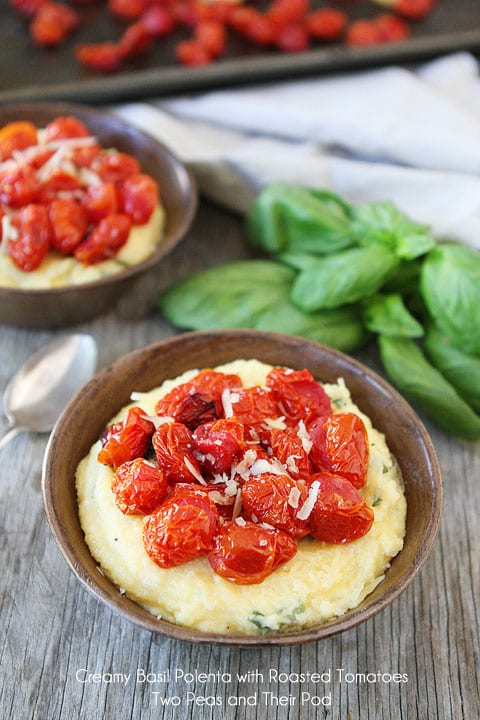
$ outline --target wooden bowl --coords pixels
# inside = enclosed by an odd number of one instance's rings
[[[42,128],[57,116],[73,115],[83,122],[99,140],[103,147],[113,147],[137,157],[143,171],[155,178],[158,182],[166,216],[166,224],[162,241],[151,255],[142,262],[116,274],[85,284],[47,289],[28,289],[0,287],[0,323],[22,327],[41,328],[52,328],[75,324],[92,318],[107,311],[135,287],[146,273],[157,267],[165,256],[175,248],[185,235],[193,219],[197,205],[197,194],[195,184],[190,173],[166,147],[150,136],[111,114],[79,105],[63,103],[31,103],[31,104],[4,106],[0,108],[0,127],[14,120],[27,120]]]
[[[196,332],[179,335],[128,354],[97,374],[69,404],[52,432],[46,452],[43,471],[43,491],[47,517],[57,542],[69,565],[88,590],[118,614],[148,630],[191,641],[245,646],[259,644],[294,644],[325,638],[348,629],[370,618],[389,604],[408,586],[423,564],[432,546],[438,527],[442,502],[441,476],[435,451],[428,434],[414,411],[393,388],[368,368],[339,352],[299,338],[264,332],[238,330]],[[342,376],[359,407],[369,415],[377,429],[385,434],[389,447],[396,457],[403,474],[408,510],[404,549],[394,558],[384,579],[362,603],[342,616],[319,625],[288,633],[275,633],[264,636],[234,635],[219,635],[187,629],[156,618],[125,596],[105,577],[100,574],[85,542],[78,516],[74,474],[78,463],[88,452],[112,417],[129,402],[131,391],[147,391],[191,368],[213,367],[238,358],[256,358],[274,365],[283,365],[298,369],[306,367],[322,382],[335,382]]]

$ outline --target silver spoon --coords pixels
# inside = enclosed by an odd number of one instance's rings
[[[4,410],[9,423],[7,431],[0,439],[0,449],[19,433],[27,431],[42,433],[50,431],[63,409],[74,394],[85,384],[95,371],[97,359],[97,347],[93,337],[86,334],[71,334],[59,338],[43,347],[26,362],[9,382],[4,393]]]

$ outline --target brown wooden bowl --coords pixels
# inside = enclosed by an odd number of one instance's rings
[[[194,181],[190,173],[166,147],[152,137],[111,114],[80,105],[63,103],[32,103],[21,105],[7,105],[0,108],[0,127],[14,120],[27,120],[42,128],[57,116],[73,115],[83,122],[99,140],[103,147],[113,147],[137,157],[143,171],[149,174],[157,180],[166,216],[166,224],[162,241],[154,252],[142,262],[114,275],[85,284],[47,289],[28,289],[0,287],[0,323],[22,327],[41,328],[52,328],[75,324],[92,318],[110,309],[134,287],[148,271],[156,268],[170,251],[175,248],[185,235],[193,219],[197,205],[197,194]]]
[[[370,618],[389,604],[407,587],[423,564],[432,546],[438,528],[442,502],[442,483],[437,457],[428,433],[414,411],[392,387],[372,371],[342,353],[300,338],[249,330],[225,331],[220,330],[182,334],[128,354],[97,374],[71,401],[52,432],[46,452],[43,471],[43,491],[47,517],[56,540],[69,565],[88,590],[117,613],[146,629],[176,638],[192,641],[234,645],[294,644],[325,638],[348,629]],[[336,382],[339,377],[344,378],[354,400],[386,437],[388,445],[398,460],[404,479],[407,504],[407,524],[404,548],[393,560],[385,578],[360,605],[341,616],[319,625],[288,633],[274,633],[266,636],[220,635],[187,629],[156,618],[120,592],[107,578],[100,574],[85,542],[78,516],[74,474],[78,463],[88,452],[112,417],[129,402],[131,391],[147,391],[191,368],[213,367],[238,358],[256,358],[274,365],[284,365],[297,369],[308,368],[319,381]]]

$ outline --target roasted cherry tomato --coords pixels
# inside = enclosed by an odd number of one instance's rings
[[[287,430],[273,429],[270,432],[270,438],[269,443],[274,455],[284,466],[288,474],[295,479],[306,478],[311,474],[312,470],[308,454],[305,449],[301,439],[295,431],[288,428]]]
[[[125,20],[133,20],[137,18],[141,15],[147,4],[146,0],[108,0],[108,10],[113,14]]]
[[[150,439],[155,429],[153,424],[140,407],[134,407],[129,409],[125,419],[108,427],[102,437],[102,447],[97,458],[99,462],[110,466],[115,469],[126,462],[144,456],[149,446]]]
[[[273,368],[267,376],[267,385],[272,391],[274,396],[282,411],[280,414],[285,415],[286,421],[295,424],[301,419],[307,423],[315,417],[322,415],[327,415],[332,412],[330,399],[320,384],[316,382],[311,373],[306,368],[300,371],[283,368]]]
[[[338,413],[325,418],[319,418],[308,430],[313,444],[310,453],[310,458],[315,469],[319,471],[328,471],[340,475],[348,480],[355,488],[361,488],[366,482],[369,458],[369,444],[367,432],[364,424],[359,416],[353,413]]]
[[[167,482],[165,476],[159,468],[141,457],[121,464],[117,469],[112,482],[112,491],[115,496],[115,505],[125,514],[150,514],[165,498],[167,490]]]
[[[100,154],[102,150],[101,146],[94,142],[83,145],[79,145],[71,148],[72,162],[79,168],[90,168],[95,158]]]
[[[210,483],[202,487],[207,493],[216,506],[219,516],[225,519],[231,520],[236,499],[236,494],[226,494],[227,487],[226,483]]]
[[[0,201],[12,208],[19,208],[34,202],[38,199],[40,188],[34,169],[27,165],[23,165],[10,168],[6,168],[0,171]]]
[[[150,218],[159,201],[159,197],[158,186],[154,179],[148,175],[141,173],[134,173],[119,182],[117,187],[118,191],[119,203],[121,210],[131,218],[134,224],[139,225],[145,224]]]
[[[293,23],[295,24],[286,25],[279,28],[275,36],[275,43],[278,48],[287,53],[293,53],[305,51],[310,46],[310,39],[308,31],[304,24],[305,23]]]
[[[60,45],[79,24],[80,21],[78,13],[72,8],[66,5],[49,0],[41,5],[38,11],[35,15],[30,25],[30,32],[33,40],[38,46],[53,47]]]
[[[82,198],[82,204],[86,211],[88,218],[91,223],[96,224],[109,215],[116,214],[119,210],[116,187],[114,183],[110,182],[99,185],[93,185],[88,188]]]
[[[175,27],[175,21],[172,13],[169,7],[158,5],[150,5],[142,14],[139,20],[153,38],[161,38],[170,35],[173,31]]]
[[[111,182],[116,183],[123,180],[130,175],[140,173],[140,167],[138,161],[132,156],[125,153],[114,151],[106,151],[93,160],[91,169],[100,177],[103,182]]]
[[[92,231],[74,250],[74,256],[82,263],[89,265],[97,263],[115,256],[123,245],[127,242],[131,227],[131,220],[125,214],[115,214],[104,217],[100,222]]]
[[[366,534],[371,528],[374,518],[373,510],[368,506],[353,485],[343,478],[337,475],[329,473],[319,473],[311,476],[310,493],[314,493],[316,498],[308,518],[310,533],[317,539],[328,543],[341,544],[353,541]]]
[[[214,545],[214,539],[218,526],[218,514],[215,506],[206,493],[202,493],[192,488],[191,490],[183,489],[178,493],[174,492],[163,504],[159,506],[147,520],[144,527],[143,536],[144,545],[147,553],[156,564],[163,568],[170,568],[190,561],[210,551]]]
[[[347,17],[345,13],[340,10],[333,8],[321,8],[307,15],[306,21],[306,25],[311,37],[317,40],[327,42],[337,40],[343,33],[347,24]]]
[[[118,42],[118,48],[120,56],[122,60],[140,55],[146,52],[152,44],[153,39],[145,26],[139,20],[128,26],[124,31]]]
[[[222,419],[204,424],[198,426],[193,433],[193,437],[196,449],[203,456],[199,461],[203,470],[208,473],[217,474],[228,473],[231,469],[234,458],[238,457],[242,447],[245,447],[243,426],[234,419]]]
[[[270,389],[258,386],[247,388],[242,388],[230,394],[230,402],[233,415],[241,422],[250,433],[252,438],[261,440],[269,437],[269,427],[266,421],[270,419],[275,420],[282,414],[279,408],[273,393]]]
[[[156,410],[158,415],[166,415],[187,426],[190,430],[194,430],[198,425],[212,420],[216,417],[215,404],[212,398],[197,392],[190,382],[173,389],[168,395],[157,403]]]
[[[165,474],[169,483],[198,483],[201,474],[199,465],[194,453],[194,443],[192,435],[189,429],[180,422],[163,423],[154,433],[152,440],[159,466]]]
[[[51,243],[52,247],[61,252],[67,254],[71,253],[76,246],[81,242],[87,230],[88,224],[88,219],[85,210],[76,202],[72,200],[57,199],[50,203],[48,207],[48,214],[52,229],[52,234]]]
[[[382,42],[382,34],[380,29],[373,20],[359,19],[349,24],[346,30],[345,41],[347,45],[358,46],[365,46],[374,45]]]
[[[175,49],[175,54],[176,58],[181,64],[194,67],[208,65],[213,61],[213,57],[207,49],[196,40],[188,39],[178,43]]]
[[[30,204],[20,210],[17,219],[18,235],[16,239],[9,239],[7,249],[9,255],[17,267],[24,271],[29,272],[38,268],[48,251],[52,235],[52,231],[46,208],[42,205]]]
[[[40,189],[40,201],[45,204],[49,203],[57,197],[59,193],[74,193],[82,189],[82,185],[79,179],[74,175],[64,171],[58,170],[52,174],[49,178],[42,183]]]
[[[308,534],[308,528],[306,522],[297,519],[297,513],[307,496],[307,492],[303,483],[298,483],[294,480],[286,476],[269,473],[263,473],[260,475],[251,477],[242,487],[242,496],[243,506],[249,518],[257,521],[266,523],[278,529],[284,530],[294,537],[299,538]]]
[[[239,388],[242,384],[240,379],[237,375],[231,374],[225,374],[209,369],[203,370],[190,381],[174,388],[157,403],[155,410],[158,415],[164,415],[176,418],[177,414],[177,408],[187,396],[193,393],[199,393],[210,401],[213,401],[215,406],[215,415],[212,419],[220,418],[224,416],[224,410],[222,402],[222,395],[225,390],[233,390]],[[207,417],[206,419],[200,422],[207,422]]]
[[[224,54],[226,49],[226,33],[224,24],[218,20],[210,19],[201,20],[196,26],[195,31],[195,38],[200,45],[213,57],[218,57]]]
[[[214,549],[208,554],[208,559],[212,568],[217,574],[233,583],[243,585],[260,583],[280,565],[288,561],[295,555],[297,548],[295,541],[288,534],[281,531],[266,529],[252,522],[242,520],[241,524],[236,521],[225,522],[216,536]]]
[[[14,151],[20,151],[37,144],[37,128],[33,123],[25,121],[18,121],[9,123],[0,129],[0,162],[9,159]]]
[[[93,70],[106,73],[110,72],[114,72],[120,67],[121,60],[118,43],[106,42],[76,45],[74,52],[76,58],[80,64]]]
[[[302,23],[309,10],[310,2],[309,0],[272,0],[267,11],[267,15],[276,25],[281,26],[291,25],[295,23]]]
[[[46,125],[45,132],[46,138],[48,142],[58,141],[56,140],[79,138],[87,137],[91,134],[90,132],[83,122],[72,116],[59,116]]]

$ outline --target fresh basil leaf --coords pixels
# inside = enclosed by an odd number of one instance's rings
[[[430,228],[426,225],[415,222],[388,201],[370,203],[360,206],[354,207],[352,211],[352,227],[355,238],[360,245],[381,244],[389,248],[400,258],[410,260],[425,254],[436,244],[428,234]]]
[[[480,253],[467,247],[448,243],[437,246],[429,254],[423,263],[420,283],[421,291],[427,307],[437,326],[458,349],[470,354],[480,355]]]
[[[428,360],[413,340],[394,338],[381,335],[379,339],[380,354],[386,373],[399,390],[409,399],[423,409],[429,417],[449,434],[461,439],[472,441],[480,439],[480,418],[460,396],[448,381]]]
[[[291,301],[290,294],[295,272],[291,269],[275,261],[252,260],[237,262],[210,268],[190,276],[167,289],[159,298],[159,305],[165,316],[173,325],[186,329],[233,328],[254,328],[301,336],[336,348],[345,352],[351,352],[363,345],[367,337],[357,309],[348,308],[311,314],[302,313]]]
[[[194,274],[168,288],[159,299],[160,306],[167,319],[180,328],[201,329],[234,327],[243,328],[254,327],[256,318],[266,311],[275,307],[287,297],[295,275],[293,270],[274,261],[260,260],[248,260],[212,267]]]
[[[303,269],[295,280],[292,291],[292,300],[303,310],[308,312],[321,309],[329,309],[359,301],[377,292],[394,271],[399,262],[391,250],[384,246],[374,245],[362,248],[355,248],[320,258],[312,258],[310,269]]]
[[[358,309],[351,307],[344,307],[333,310],[325,310],[312,313],[305,313],[299,310],[287,296],[283,302],[270,310],[263,313],[256,321],[255,328],[299,336],[337,349],[347,353],[353,352],[364,346],[369,337],[363,326]]]
[[[335,252],[352,244],[349,215],[350,206],[338,196],[328,191],[314,190],[300,186],[276,183],[269,185],[259,193],[247,215],[246,224],[247,237],[253,247],[274,254],[285,251],[321,254]]]
[[[432,362],[455,388],[459,394],[476,412],[480,412],[480,358],[465,353],[453,346],[447,337],[436,328],[432,326],[427,329],[424,344],[426,352]]]
[[[369,330],[376,333],[391,336],[414,338],[423,336],[424,332],[422,325],[412,316],[406,307],[400,294],[390,294],[386,295],[378,294],[364,301],[364,307],[363,316],[365,327]]]

